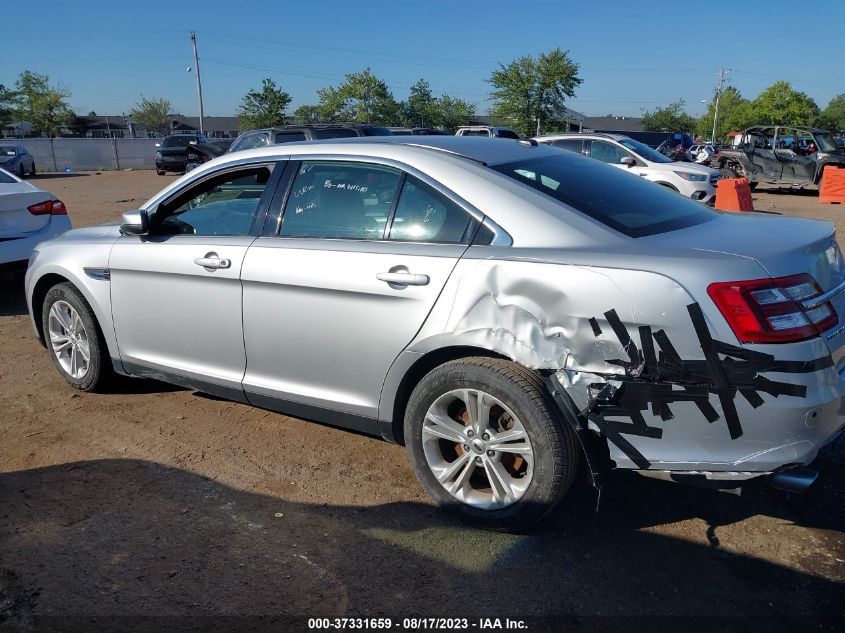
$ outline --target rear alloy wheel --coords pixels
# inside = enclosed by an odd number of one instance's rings
[[[104,385],[112,373],[106,346],[92,310],[85,299],[74,286],[68,283],[61,283],[48,290],[42,309],[42,324],[45,340],[53,361],[63,378],[73,387],[85,391],[93,391]]]
[[[538,375],[514,363],[491,358],[468,358],[444,364],[426,375],[412,393],[406,412],[405,434],[410,460],[419,480],[439,504],[465,521],[488,528],[509,531],[524,529],[549,512],[564,495],[574,478],[578,460],[578,453],[573,432],[564,424]]]

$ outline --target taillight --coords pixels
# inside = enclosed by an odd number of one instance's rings
[[[809,273],[785,277],[735,282],[718,282],[708,286],[708,293],[726,319],[739,341],[750,343],[770,343],[793,342],[812,338],[835,325],[838,321],[837,314],[828,300],[810,309],[805,309],[801,303],[823,294],[818,284]]]
[[[30,213],[34,215],[67,215],[67,210],[63,202],[59,200],[49,200],[44,202],[31,205],[27,208]]]

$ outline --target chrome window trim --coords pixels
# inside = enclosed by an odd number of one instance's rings
[[[161,204],[175,197],[185,190],[206,179],[215,177],[231,169],[243,167],[255,167],[263,165],[272,165],[274,170],[278,167],[278,163],[288,160],[290,156],[262,156],[260,157],[243,158],[231,161],[212,170],[204,171],[195,170],[188,173],[192,175],[177,187],[165,189],[152,198],[140,208],[151,214]]]

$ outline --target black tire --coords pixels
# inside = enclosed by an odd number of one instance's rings
[[[30,174],[31,177],[36,175],[36,166],[34,162],[33,162],[31,167]]]
[[[157,169],[156,171],[157,175],[162,176],[166,174],[167,173],[163,170],[159,170]]]
[[[749,187],[750,191],[754,191],[756,188],[758,184],[758,182],[754,181],[749,181]]]
[[[19,165],[18,174],[19,178],[23,179],[25,176],[25,172],[24,167],[22,161]]]
[[[515,363],[494,358],[472,357],[446,363],[429,372],[412,391],[406,410],[404,424],[405,439],[410,462],[422,485],[442,508],[470,524],[499,531],[518,532],[534,524],[554,508],[567,492],[575,478],[580,455],[575,434],[561,417],[555,404],[539,375]],[[523,495],[511,504],[499,509],[482,509],[459,501],[442,486],[433,473],[425,457],[422,435],[423,423],[430,406],[442,395],[460,388],[478,389],[490,394],[511,409],[526,431],[533,450],[533,477]]]
[[[79,291],[71,283],[60,283],[50,289],[46,294],[41,313],[42,328],[50,357],[60,374],[72,387],[86,392],[101,391],[110,384],[114,374],[107,346],[95,316],[89,304]],[[51,307],[60,300],[69,304],[77,313],[88,335],[89,355],[89,364],[87,372],[80,378],[73,377],[61,366],[50,344],[50,340],[48,320]]]

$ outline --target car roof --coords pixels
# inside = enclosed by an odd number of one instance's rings
[[[533,137],[534,139],[541,143],[547,141],[565,139],[590,138],[606,138],[618,141],[625,140],[635,140],[627,135],[621,134],[594,132],[578,132],[574,133],[568,133],[552,134]]]
[[[405,146],[410,149],[428,151],[435,151],[461,157],[487,165],[501,164],[521,159],[528,159],[551,155],[559,155],[559,149],[540,145],[524,139],[495,139],[484,137],[463,137],[448,135],[416,136],[388,136],[327,139],[307,142],[287,143],[248,151],[262,151],[270,149],[276,154],[315,153],[315,148],[322,146],[341,146],[360,147],[360,151],[354,151],[350,153],[365,155],[375,150],[377,145]]]

